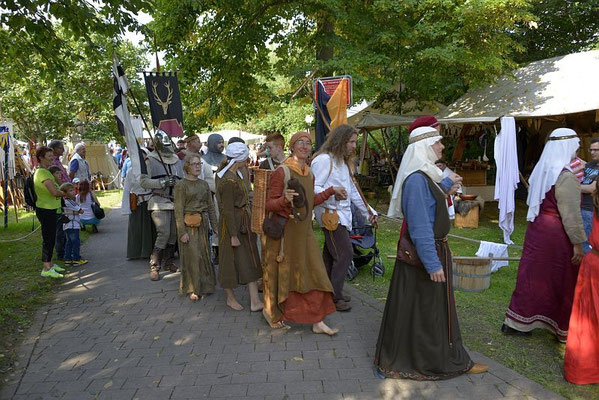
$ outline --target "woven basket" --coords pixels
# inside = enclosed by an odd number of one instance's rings
[[[269,178],[272,171],[270,170],[256,168],[254,171],[254,193],[252,209],[251,224],[251,231],[257,234],[263,234],[262,226],[265,218],[266,212],[265,208]]]

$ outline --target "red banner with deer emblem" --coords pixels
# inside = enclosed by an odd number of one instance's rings
[[[183,128],[183,115],[180,95],[176,73],[167,72],[159,74],[150,72],[144,72],[144,77],[154,129],[160,129],[166,132],[170,137],[179,137],[184,135]]]

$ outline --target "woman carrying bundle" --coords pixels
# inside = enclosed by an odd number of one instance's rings
[[[309,134],[305,132],[298,132],[291,137],[289,144],[292,154],[273,173],[270,179],[266,205],[266,211],[272,213],[267,222],[286,223],[281,238],[266,237],[264,289],[265,305],[263,315],[272,328],[283,328],[287,326],[281,321],[311,324],[313,332],[334,335],[339,330],[328,327],[324,322],[324,318],[335,311],[333,300],[333,288],[327,274],[312,227],[312,211],[314,206],[323,202],[334,194],[340,199],[348,198],[346,190],[340,187],[330,187],[319,195],[314,196],[314,176],[306,162],[311,153],[312,143]]]

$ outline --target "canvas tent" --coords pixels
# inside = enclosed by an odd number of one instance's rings
[[[491,85],[470,91],[439,113],[438,117],[449,122],[456,119],[465,119],[465,121],[482,121],[495,120],[503,116],[511,116],[517,119],[543,117],[577,113],[599,109],[599,49],[533,62],[513,72],[511,76],[504,76]]]

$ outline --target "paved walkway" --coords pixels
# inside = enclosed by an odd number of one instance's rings
[[[308,326],[298,325],[287,331],[270,330],[259,313],[233,311],[225,306],[223,290],[194,304],[178,294],[179,274],[168,275],[160,282],[149,282],[146,261],[125,261],[126,220],[118,210],[109,215],[100,228],[100,233],[88,240],[81,253],[91,260],[88,265],[76,268],[63,285],[54,302],[40,311],[20,351],[22,371],[0,391],[0,399],[198,399],[203,398],[303,400],[322,399],[555,399],[562,398],[537,384],[477,353],[472,353],[473,359],[490,365],[490,373],[473,376],[466,375],[443,382],[420,382],[373,378],[372,364],[383,303],[351,288],[353,310],[348,313],[335,313],[326,321],[342,330],[336,337],[312,334]],[[237,289],[241,304],[249,305],[247,290]]]

